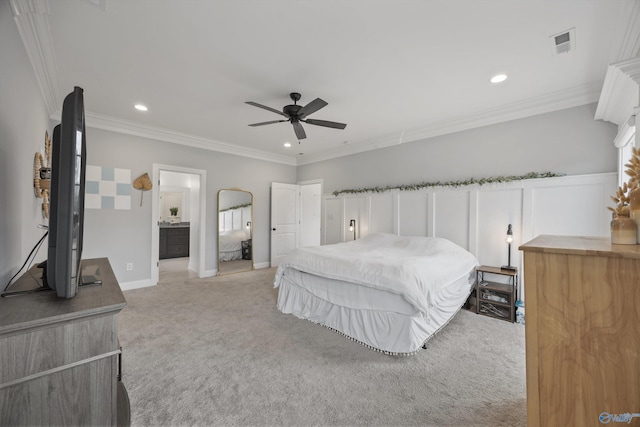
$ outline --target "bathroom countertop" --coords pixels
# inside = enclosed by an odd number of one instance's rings
[[[172,224],[168,222],[160,222],[159,225],[160,228],[186,228],[190,227],[190,223],[188,222],[184,222]]]

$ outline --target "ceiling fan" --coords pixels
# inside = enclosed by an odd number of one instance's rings
[[[276,113],[287,118],[286,119],[276,120],[251,124],[248,126],[259,126],[289,121],[293,126],[297,139],[301,140],[306,138],[306,134],[300,122],[314,125],[338,129],[344,129],[347,124],[330,121],[313,119],[307,119],[307,116],[315,112],[328,105],[324,100],[317,98],[305,106],[297,105],[297,101],[301,98],[301,93],[290,93],[290,98],[294,101],[294,105],[287,105],[283,108],[282,112],[273,108],[251,101],[245,103]]]

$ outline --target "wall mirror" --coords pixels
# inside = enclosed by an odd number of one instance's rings
[[[253,261],[252,241],[253,231],[253,196],[251,192],[235,188],[223,189],[218,192],[218,275],[228,274],[251,270],[254,268]]]

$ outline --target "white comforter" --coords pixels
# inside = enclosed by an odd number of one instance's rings
[[[477,259],[469,252],[449,240],[433,237],[411,237],[377,233],[358,240],[330,245],[300,248],[291,252],[279,266],[275,278],[275,287],[278,287],[286,268],[292,268],[315,275],[352,282],[400,295],[418,311],[424,313],[431,306],[439,291],[456,280],[468,275],[478,264]]]
[[[230,230],[219,233],[219,249],[221,252],[234,251],[238,251],[242,249],[242,241],[249,239],[248,238],[246,233],[242,230]]]

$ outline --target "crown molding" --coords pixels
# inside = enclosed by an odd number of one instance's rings
[[[625,60],[608,65],[605,79],[595,115],[595,119],[608,121],[616,124],[620,126],[628,119],[639,100],[640,72],[640,56]]]
[[[618,49],[614,50],[612,54],[611,62],[607,69],[604,81],[594,119],[608,121],[618,125],[620,130],[633,112],[635,107],[638,103],[640,79],[640,1],[631,1],[624,6],[621,15],[624,21],[619,26]]]
[[[294,157],[278,155],[258,150],[251,149],[180,132],[143,125],[104,115],[97,114],[90,112],[85,112],[86,124],[89,127],[146,138],[163,141],[180,145],[211,151],[221,152],[229,154],[282,164],[296,166],[296,160]],[[50,117],[56,121],[60,121],[60,110]]]
[[[309,164],[353,154],[408,142],[417,141],[471,129],[565,109],[596,102],[601,86],[598,81],[588,84],[548,94],[476,113],[433,122],[425,127],[400,132],[396,135],[390,135],[361,143],[350,144],[349,146],[310,155],[298,159],[298,165]]]
[[[13,14],[20,36],[33,69],[47,108],[50,115],[58,109],[62,101],[60,96],[58,70],[48,21],[49,5],[47,0],[9,0]]]

